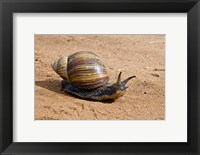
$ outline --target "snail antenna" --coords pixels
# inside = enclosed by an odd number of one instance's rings
[[[132,76],[130,77],[129,77],[122,82],[124,86],[125,86],[128,81],[133,78],[136,78],[136,76]]]
[[[121,76],[122,72],[120,72],[117,79],[116,84],[119,84],[121,80]]]

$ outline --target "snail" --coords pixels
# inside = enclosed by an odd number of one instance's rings
[[[118,98],[123,95],[127,87],[126,85],[129,80],[135,77],[136,76],[131,76],[126,79],[122,81],[121,80],[121,76],[122,72],[119,73],[118,77],[116,82],[112,84],[108,83],[109,79],[107,72],[105,67],[100,59],[95,53],[87,51],[81,51],[75,53],[68,56],[61,57],[59,60],[52,63],[51,66],[56,73],[64,80],[61,81],[62,89],[66,92],[67,92],[84,99],[88,99],[101,101],[106,100],[114,100]]]

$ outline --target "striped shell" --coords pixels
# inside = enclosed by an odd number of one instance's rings
[[[67,61],[68,57],[66,56],[62,57],[57,61],[54,61],[51,65],[51,66],[55,72],[59,75],[65,80],[69,81],[68,78],[67,69],[67,65],[68,59]]]
[[[52,67],[57,74],[58,74],[64,79],[68,81],[72,84],[80,88],[87,89],[93,89],[101,86],[107,83],[109,79],[105,67],[100,60],[100,58],[95,54],[91,52],[85,51],[80,51],[82,52],[77,52],[71,55],[67,58],[68,57],[63,57],[56,61],[52,64]]]

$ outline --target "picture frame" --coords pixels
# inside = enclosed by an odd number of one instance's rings
[[[102,0],[97,0],[91,1],[87,0],[83,1],[77,0],[73,1],[69,0],[25,0],[0,0],[0,49],[0,105],[0,152],[3,154],[84,154],[88,153],[97,154],[153,154],[157,153],[162,154],[200,154],[200,118],[199,93],[200,83],[198,79],[200,76],[199,67],[200,56],[198,53],[200,49],[199,41],[200,35],[200,4],[199,0],[151,0],[147,1],[143,0],[137,1],[139,0],[110,0],[106,1]],[[54,142],[49,143],[17,142],[13,142],[13,58],[13,13],[18,13],[62,13],[83,12],[92,13],[96,12],[117,13],[130,13],[128,12],[137,13],[187,13],[187,23],[188,27],[187,31],[188,37],[188,46],[187,50],[188,56],[187,61],[188,77],[187,75],[188,109],[188,119],[187,117],[188,125],[188,143],[180,142],[168,142],[156,143],[158,142],[151,143],[143,142],[137,143],[125,142],[109,143],[97,142],[93,143],[89,142],[58,143]]]

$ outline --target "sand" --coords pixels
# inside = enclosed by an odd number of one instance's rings
[[[165,39],[165,35],[35,35],[35,120],[165,120]],[[55,60],[57,60],[62,56],[71,54],[78,51],[91,51],[97,54],[101,59],[105,65],[110,78],[110,83],[115,82],[120,71],[122,71],[122,80],[132,75],[137,77],[128,83],[128,88],[123,96],[113,102],[104,102],[83,100],[72,95],[66,93],[62,90],[60,81],[62,80],[52,69],[50,64]]]

